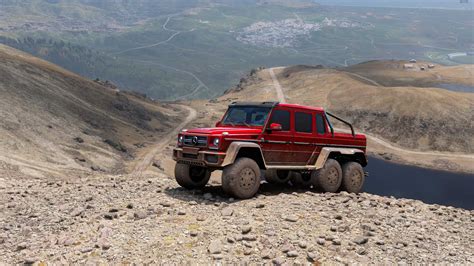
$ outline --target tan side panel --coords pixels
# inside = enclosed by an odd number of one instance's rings
[[[324,149],[323,147],[318,158],[315,164],[315,170],[321,169],[323,167],[329,156],[331,152],[338,152],[342,154],[351,155],[353,155],[359,153],[364,153],[363,151],[359,149],[343,148],[337,148],[325,147]]]
[[[260,152],[261,155],[264,161],[264,159],[260,147],[258,144],[250,142],[233,142],[231,144],[227,150],[222,166],[226,166],[232,164],[235,160],[237,155],[241,148],[248,148],[246,147],[253,148],[257,148]]]

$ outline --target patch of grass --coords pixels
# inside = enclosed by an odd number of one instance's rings
[[[125,146],[123,145],[118,141],[110,139],[105,139],[104,142],[105,143],[109,145],[118,151],[123,152],[123,153],[127,152],[127,150]]]

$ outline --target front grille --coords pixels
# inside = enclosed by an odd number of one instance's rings
[[[189,146],[202,147],[206,147],[208,142],[208,138],[205,136],[199,136],[185,135],[183,141],[184,145]],[[194,139],[194,143],[193,141]]]
[[[183,158],[196,159],[198,159],[198,155],[192,154],[183,153]]]
[[[200,166],[202,167],[207,165],[203,162],[199,161],[191,161],[183,160],[179,160],[178,163],[186,164],[196,166]]]

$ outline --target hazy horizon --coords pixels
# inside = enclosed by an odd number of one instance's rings
[[[315,2],[325,5],[334,6],[346,6],[369,7],[385,7],[408,8],[430,8],[453,9],[473,9],[473,1],[471,0],[467,3],[462,3],[458,0],[315,0]]]

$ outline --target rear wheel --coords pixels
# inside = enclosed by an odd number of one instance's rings
[[[343,189],[350,193],[359,193],[362,189],[365,179],[365,175],[362,167],[359,163],[355,162],[348,162],[343,165],[342,169],[343,177],[342,183]]]
[[[208,182],[210,178],[211,172],[207,168],[203,167],[187,165],[188,164],[177,163],[175,167],[175,178],[178,184],[183,187],[188,189],[192,189],[203,188]]]
[[[323,168],[313,172],[312,176],[313,184],[322,188],[326,192],[331,192],[333,193],[338,191],[341,186],[342,180],[342,170],[340,164],[336,160],[332,159],[328,159],[323,167]]]
[[[239,158],[232,164],[224,168],[222,176],[222,186],[225,192],[237,198],[243,199],[247,199],[253,197],[257,192],[259,188],[260,184],[260,169],[258,165],[254,160],[247,158]]]
[[[268,183],[275,184],[285,184],[289,182],[292,174],[291,171],[285,170],[278,170],[270,169],[265,171],[265,179]]]
[[[311,172],[306,172],[302,173],[298,172],[292,172],[291,178],[291,182],[293,186],[301,188],[309,188],[312,184],[312,176]]]

